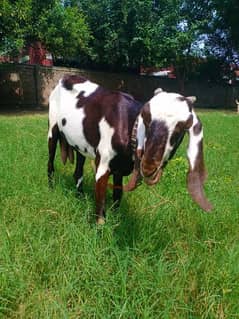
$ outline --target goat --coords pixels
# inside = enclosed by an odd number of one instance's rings
[[[104,223],[105,215],[105,196],[109,175],[113,174],[113,199],[118,207],[122,194],[123,189],[122,185],[123,177],[130,174],[134,166],[131,136],[134,124],[142,106],[142,104],[133,99],[131,95],[116,91],[110,91],[90,81],[83,77],[71,75],[63,77],[52,92],[49,99],[49,121],[48,144],[49,151],[48,170],[48,176],[50,185],[54,169],[54,160],[57,142],[60,140],[62,161],[65,163],[68,157],[72,162],[74,150],[76,151],[76,167],[74,175],[78,191],[82,192],[83,174],[83,168],[86,156],[94,159],[96,168],[95,181],[96,219],[98,224]]]
[[[137,139],[137,146],[135,163],[135,167],[129,184],[130,186],[128,190],[133,190],[136,186],[136,182],[141,175],[148,185],[154,185],[159,181],[163,171],[168,162],[174,155],[182,141],[186,132],[189,134],[189,143],[187,151],[189,166],[187,177],[187,182],[188,190],[192,198],[203,210],[208,212],[212,210],[212,206],[206,198],[203,189],[203,185],[206,179],[207,175],[204,164],[203,151],[203,130],[201,122],[193,109],[193,104],[196,100],[196,97],[187,97],[174,93],[168,93],[161,90],[157,89],[153,98],[144,105],[138,118]]]

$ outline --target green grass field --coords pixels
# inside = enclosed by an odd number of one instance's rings
[[[107,223],[102,227],[97,227],[94,222],[94,213],[93,174],[88,161],[85,174],[85,196],[79,200],[75,195],[75,188],[72,176],[74,166],[69,164],[64,167],[60,162],[58,153],[56,164],[55,187],[51,192],[48,187],[46,170],[47,166],[47,115],[0,116],[0,294],[0,318],[40,318],[45,319],[84,318],[119,318],[132,319],[136,318],[195,319],[211,318],[225,319],[239,318],[239,116],[231,113],[208,112],[199,113],[204,125],[204,147],[208,178],[205,190],[208,197],[215,207],[211,214],[204,213],[191,199],[187,193],[185,179],[188,166],[185,152],[187,143],[186,139],[174,158],[167,167],[159,184],[153,188],[143,185],[133,192],[124,194],[118,214],[112,211],[111,190],[107,195]]]

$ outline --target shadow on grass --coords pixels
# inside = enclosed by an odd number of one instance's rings
[[[58,169],[55,174],[53,189],[57,187],[59,188],[63,195],[79,203],[79,211],[83,208],[88,212],[86,218],[87,221],[93,228],[98,227],[99,237],[104,239],[104,235],[100,236],[101,232],[110,232],[112,235],[112,239],[115,244],[121,251],[142,249],[146,254],[151,253],[160,254],[172,239],[171,238],[171,227],[175,221],[166,220],[160,212],[155,212],[155,214],[151,214],[148,212],[142,213],[142,207],[140,200],[137,202],[132,202],[132,198],[138,198],[137,192],[141,192],[141,189],[127,194],[124,192],[119,208],[115,208],[112,199],[112,190],[107,189],[106,200],[106,224],[103,226],[96,226],[95,217],[95,213],[94,174],[90,172],[84,174],[83,194],[79,195],[76,189],[74,180],[71,172]]]

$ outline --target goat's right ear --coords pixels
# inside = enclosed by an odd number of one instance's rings
[[[195,103],[197,99],[196,96],[189,96],[185,98],[191,103],[194,104]]]

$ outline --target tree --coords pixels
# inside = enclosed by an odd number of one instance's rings
[[[237,18],[239,14],[239,5],[238,0],[105,0],[98,1],[84,0],[2,0],[2,5],[0,13],[0,50],[6,52],[13,52],[18,50],[27,42],[35,40],[43,41],[54,56],[65,58],[77,57],[88,66],[111,70],[130,70],[139,71],[140,66],[163,66],[174,65],[182,92],[184,88],[184,83],[196,69],[198,58],[208,56],[218,56],[232,59],[239,50],[239,29],[237,25]]]
[[[167,57],[167,60],[171,62],[174,66],[179,84],[180,91],[184,93],[185,82],[196,72],[201,57],[205,54],[205,50],[200,49],[200,41],[205,35],[207,31],[209,21],[211,21],[212,13],[208,0],[179,0],[173,9],[175,13],[174,16],[177,25],[173,25],[173,20],[169,21],[169,27],[172,26],[172,31],[164,44],[162,49]],[[171,52],[167,55],[165,49]]]
[[[92,62],[99,65],[113,69],[121,69],[125,68],[138,70],[141,64],[150,65],[154,65],[157,59],[157,64],[161,63],[160,62],[158,49],[162,41],[158,39],[165,29],[164,16],[170,15],[168,2],[173,4],[174,0],[160,1],[160,5],[155,6],[154,0],[136,0],[133,2],[130,0],[118,1],[120,0],[104,0],[97,2],[83,0],[78,3],[86,14],[93,36],[91,43],[92,48],[94,52],[94,58]]]
[[[48,50],[52,51],[54,56],[69,57],[77,55],[81,52],[85,52],[89,55],[89,47],[88,45],[91,35],[83,13],[76,7],[64,7],[63,2],[59,0],[47,0],[43,1],[35,0],[18,0],[14,1],[8,0],[3,0],[3,3],[0,15],[0,26],[2,31],[0,34],[1,45],[0,50],[6,53],[11,53],[19,51],[26,43],[38,40],[44,42],[47,46]]]
[[[136,0],[133,2],[130,0],[103,0],[98,2],[94,2],[87,0],[82,0],[77,3],[86,14],[93,35],[91,46],[94,53],[94,58],[91,62],[105,68],[109,68],[115,70],[124,68],[129,69],[139,70],[140,65],[149,66],[160,66],[174,64],[177,68],[179,75],[182,75],[182,70],[186,70],[185,62],[188,58],[199,54],[197,47],[196,42],[205,31],[205,28],[210,18],[206,0],[191,1],[187,0],[162,0],[158,1],[146,0]],[[190,69],[189,63],[187,68]]]
[[[39,18],[38,22],[39,26],[38,30],[35,34],[46,44],[48,49],[56,56],[61,56],[64,58],[79,56],[82,54],[90,54],[90,50],[88,44],[91,37],[89,29],[86,23],[85,18],[82,12],[76,7],[64,7],[58,2],[50,11],[46,10]]]
[[[211,5],[214,11],[213,19],[211,24],[211,28],[209,31],[209,43],[211,52],[215,55],[223,58],[229,60],[234,60],[236,57],[238,61],[239,60],[238,56],[239,52],[239,29],[238,25],[239,7],[239,2],[236,0],[211,0]]]
[[[10,53],[15,53],[24,45],[25,41],[25,36],[27,32],[27,27],[30,23],[31,9],[31,1],[27,0],[20,1],[16,1],[2,0],[0,15],[0,49],[1,53],[9,54]]]

